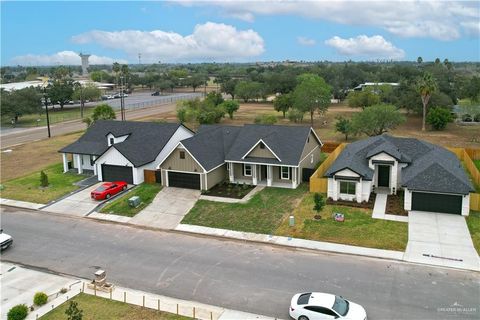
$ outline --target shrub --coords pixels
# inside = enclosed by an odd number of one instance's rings
[[[267,114],[262,114],[264,115],[260,115],[256,116],[254,121],[256,124],[271,125],[276,123],[277,122],[277,118],[275,115]]]
[[[325,201],[322,195],[318,193],[315,193],[314,196],[314,207],[313,209],[318,213],[322,210],[325,204]]]
[[[82,320],[83,316],[83,310],[82,310],[78,308],[78,303],[75,301],[70,299],[69,306],[65,312],[65,313],[67,316],[67,320]]]
[[[60,293],[65,294],[68,290],[68,289],[64,287],[64,289],[63,287],[60,291]]]
[[[7,315],[7,319],[10,320],[22,320],[26,318],[28,314],[28,307],[24,304],[20,304],[15,306],[10,309]]]
[[[40,176],[40,183],[41,187],[47,187],[49,185],[48,178],[47,174],[43,171],[41,171]]]
[[[462,117],[462,121],[465,122],[472,122],[472,118],[471,115],[467,114],[464,114]]]
[[[304,121],[303,120],[304,114],[304,112],[294,108],[291,108],[288,112],[288,118],[291,122],[295,122],[295,123]]]
[[[439,107],[435,107],[430,109],[428,113],[426,121],[436,130],[444,130],[448,123],[453,121],[453,117],[450,112],[450,111],[444,108]]]
[[[43,292],[39,292],[35,293],[33,301],[35,305],[40,306],[41,306],[47,303],[48,299],[48,295]]]
[[[476,122],[480,122],[480,112],[478,115],[477,113],[474,117],[474,121]]]

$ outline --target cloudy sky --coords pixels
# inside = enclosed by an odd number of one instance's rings
[[[394,60],[415,60],[421,55],[425,61],[437,58],[453,61],[480,61],[480,1],[293,1],[234,1],[112,2],[89,1],[81,2],[1,2],[1,65],[47,65],[80,64],[77,52],[91,53],[90,64],[119,62],[138,63],[140,54],[142,63],[163,62],[226,62],[297,60],[317,61],[322,60],[338,61],[353,60],[359,61]]]

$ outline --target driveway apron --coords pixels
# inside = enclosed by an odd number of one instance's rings
[[[421,212],[412,210],[409,214],[409,239],[404,258],[407,261],[450,267],[460,268],[480,271],[480,259],[475,249],[464,217],[459,215],[440,213]]]
[[[157,195],[150,205],[143,210],[130,220],[130,223],[134,224],[166,229],[174,229],[195,204],[202,193],[198,190],[186,189],[182,188],[164,187]]]

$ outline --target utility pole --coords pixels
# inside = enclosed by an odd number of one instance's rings
[[[120,78],[121,82],[120,88],[121,90],[120,94],[121,110],[121,120],[123,121],[127,120],[125,118],[125,114],[124,97],[124,93],[123,84],[124,78],[123,74]]]
[[[49,119],[48,106],[48,99],[46,89],[46,87],[44,87],[44,101],[46,113],[47,126],[48,132],[48,138],[52,137],[51,136],[50,127]]]

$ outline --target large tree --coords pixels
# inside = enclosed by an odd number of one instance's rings
[[[425,123],[426,125],[427,106],[430,99],[432,95],[437,89],[437,84],[433,76],[429,73],[425,73],[421,78],[417,80],[416,87],[417,92],[420,94],[422,100],[423,108],[422,131],[426,131]]]
[[[392,129],[405,122],[406,120],[396,107],[392,105],[375,105],[366,108],[361,112],[355,114],[352,118],[352,125],[353,131],[357,134],[365,134],[369,136],[373,136],[380,135]]]
[[[289,109],[293,107],[293,99],[292,94],[288,93],[286,94],[282,94],[278,96],[277,96],[273,102],[274,109],[279,112],[283,112],[283,118],[287,117],[286,116],[286,113]]]
[[[14,123],[18,123],[18,118],[23,115],[28,114],[41,113],[42,111],[41,95],[37,88],[29,87],[31,88],[26,88],[9,92],[2,90],[0,94],[1,98],[1,105],[0,112],[2,117],[10,117],[13,119]]]
[[[81,114],[81,116],[83,119],[84,105],[87,100],[97,100],[101,95],[101,91],[95,86],[90,84],[85,86],[77,82],[74,86],[74,90],[72,95],[72,99],[77,100],[79,100],[81,104],[80,108]]]
[[[365,88],[364,90],[360,91],[353,91],[349,93],[347,97],[349,106],[355,108],[360,107],[363,109],[372,105],[379,104],[380,102],[380,97],[379,93],[374,91],[373,88]]]
[[[240,98],[244,100],[244,102],[248,102],[249,100],[261,98],[264,94],[264,87],[261,83],[253,81],[241,81],[236,84],[235,91],[235,95]]]
[[[233,119],[233,115],[239,108],[239,104],[237,101],[231,100],[227,100],[223,102],[219,105],[229,114],[230,119]]]
[[[221,87],[220,87],[222,92],[227,94],[231,95],[232,99],[232,101],[235,97],[235,88],[238,82],[238,80],[236,79],[229,79],[221,83]]]
[[[327,84],[323,78],[313,74],[303,74],[298,77],[298,84],[293,92],[293,107],[299,110],[310,113],[311,125],[313,125],[313,116],[315,111],[325,112],[330,104],[331,94],[331,87]]]
[[[73,91],[73,83],[70,81],[63,81],[55,80],[48,90],[48,96],[53,104],[58,103],[63,110],[64,105],[70,101],[72,97]]]

